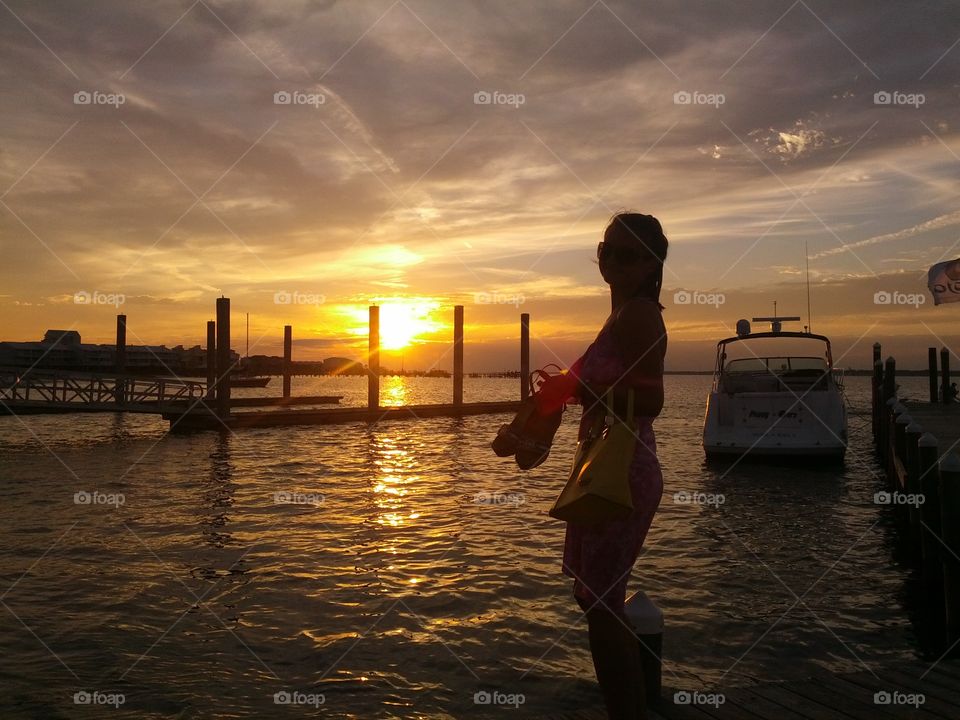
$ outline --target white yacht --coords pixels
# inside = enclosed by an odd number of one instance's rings
[[[718,342],[713,386],[708,398],[703,431],[703,446],[708,459],[726,456],[796,456],[842,459],[847,447],[847,421],[842,372],[834,370],[830,340],[825,336],[811,333],[782,331],[782,322],[799,321],[799,317],[775,317],[753,318],[753,322],[771,322],[770,332],[751,332],[750,322],[744,319],[737,322],[737,335]]]

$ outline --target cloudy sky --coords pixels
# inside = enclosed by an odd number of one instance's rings
[[[774,299],[782,314],[804,315],[804,248],[809,246],[813,328],[834,338],[841,366],[865,367],[878,338],[908,366],[925,364],[925,346],[958,343],[957,305],[934,306],[926,289],[926,268],[939,260],[960,257],[960,7],[954,2],[822,0],[627,2],[625,0],[198,0],[133,2],[0,1],[0,251],[2,340],[38,340],[46,328],[76,328],[87,342],[111,342],[118,300],[128,317],[131,343],[202,343],[216,297],[231,297],[235,315],[234,347],[243,351],[243,313],[251,313],[251,353],[279,353],[283,323],[294,325],[295,358],[310,359],[336,354],[363,359],[365,316],[371,303],[383,305],[389,344],[402,345],[405,367],[448,367],[453,304],[465,304],[468,371],[516,367],[519,313],[530,312],[535,363],[571,360],[592,340],[610,310],[609,293],[593,261],[601,232],[612,212],[631,209],[660,217],[671,243],[663,300],[673,369],[710,368],[715,339],[731,334],[737,318],[771,314]],[[387,351],[383,363],[399,366],[400,349]]]

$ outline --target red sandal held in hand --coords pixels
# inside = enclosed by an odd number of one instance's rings
[[[560,424],[567,400],[575,396],[579,379],[573,372],[564,373],[558,366],[552,364],[533,372],[530,377],[530,393],[511,423],[502,425],[491,444],[492,449],[500,457],[514,456],[519,467],[525,471],[543,463],[549,454],[555,434]],[[551,375],[545,371],[550,367],[555,367],[562,372]]]

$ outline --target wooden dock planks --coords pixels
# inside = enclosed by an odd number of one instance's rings
[[[895,718],[915,718],[919,720],[957,720],[960,716],[960,665],[955,661],[942,661],[931,669],[931,663],[908,663],[837,675],[823,675],[799,680],[761,683],[755,685],[726,689],[709,688],[702,692],[723,694],[725,701],[718,706],[674,705],[674,689],[665,689],[660,707],[650,713],[651,720],[884,720]],[[924,702],[915,707],[908,704],[885,704],[874,702],[878,692],[912,695],[923,694]],[[561,716],[570,720],[594,720],[607,716],[602,708],[590,708]]]

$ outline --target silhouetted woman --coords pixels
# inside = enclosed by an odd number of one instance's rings
[[[663,363],[667,341],[659,300],[668,242],[657,219],[649,215],[622,212],[611,220],[598,247],[599,270],[611,289],[612,311],[593,343],[571,369],[570,374],[580,380],[574,392],[584,408],[577,438],[583,438],[598,413],[604,412],[601,400],[609,387],[613,386],[615,411],[622,417],[626,412],[626,389],[633,387],[639,435],[629,475],[634,510],[627,519],[586,526],[568,522],[562,571],[574,579],[573,594],[588,619],[590,646],[596,673],[610,718],[646,718],[645,700],[641,677],[639,644],[629,628],[624,609],[627,582],[662,495],[663,483],[652,425],[663,406]]]

